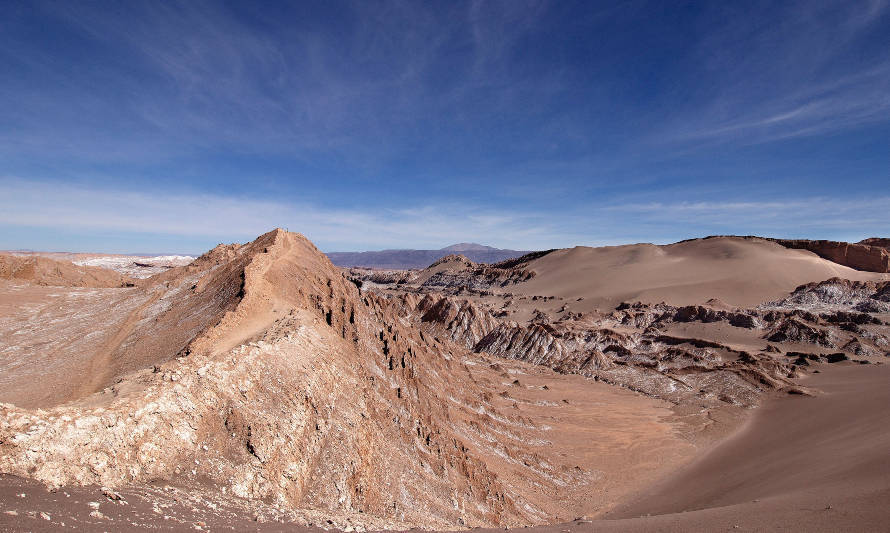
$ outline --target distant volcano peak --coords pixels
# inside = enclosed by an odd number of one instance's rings
[[[497,250],[497,248],[492,247],[483,245],[476,243],[468,243],[464,242],[455,244],[442,248],[441,251],[455,252],[468,251],[476,251]]]

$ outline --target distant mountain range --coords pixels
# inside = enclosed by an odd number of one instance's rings
[[[500,249],[475,243],[459,243],[436,250],[419,250],[405,249],[358,252],[330,252],[326,254],[335,265],[343,267],[360,267],[390,269],[424,268],[441,258],[450,254],[460,254],[475,262],[492,263],[521,256],[530,252],[516,250]]]

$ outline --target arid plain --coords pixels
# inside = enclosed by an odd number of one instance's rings
[[[880,530],[890,518],[885,502],[890,494],[890,387],[890,252],[884,239],[845,243],[714,236],[662,246],[648,244],[541,251],[486,265],[452,253],[421,269],[339,268],[302,235],[276,229],[247,244],[220,245],[196,259],[180,256],[137,258],[74,254],[3,254],[0,265],[0,529],[124,530],[137,528],[405,530],[533,527],[554,531],[789,530]]]

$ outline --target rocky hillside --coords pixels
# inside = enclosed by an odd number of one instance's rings
[[[234,496],[271,501],[303,514],[305,521],[326,519],[376,528],[418,525],[441,528],[541,523],[550,515],[523,497],[515,487],[532,484],[549,493],[579,478],[575,472],[554,462],[536,460],[525,444],[537,425],[495,408],[472,377],[460,344],[423,333],[420,314],[406,311],[405,302],[362,293],[303,236],[276,230],[249,244],[218,247],[189,265],[151,279],[156,311],[140,316],[146,328],[128,347],[134,359],[105,375],[116,376],[101,393],[56,407],[32,410],[0,404],[0,470],[56,484],[136,484],[164,478],[182,485],[211,483]],[[487,465],[500,456],[518,462],[521,480],[507,487]],[[140,354],[139,339],[178,331],[178,337],[149,358]],[[429,308],[424,316],[441,318],[454,314],[452,310]],[[493,440],[488,435],[513,435]]]

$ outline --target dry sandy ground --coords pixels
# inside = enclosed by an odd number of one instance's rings
[[[114,350],[116,335],[122,331],[127,320],[149,297],[136,288],[94,288],[46,287],[0,280],[0,402],[15,403],[22,406],[48,406],[76,396],[96,377],[89,370],[94,361]]]
[[[622,301],[665,302],[675,305],[701,304],[711,299],[718,299],[733,306],[748,307],[782,297],[801,284],[837,277],[853,280],[871,280],[890,279],[890,275],[858,271],[823,259],[808,251],[789,249],[770,241],[727,237],[694,240],[663,246],[644,244],[597,248],[581,247],[558,250],[529,263],[526,268],[536,271],[538,275],[526,282],[510,287],[512,293],[527,295],[551,295],[571,300],[583,297],[584,301],[570,304],[571,311],[588,311],[594,308],[610,309]]]
[[[186,265],[195,259],[191,256],[179,255],[131,255],[64,252],[0,251],[0,254],[23,258],[43,257],[58,261],[69,261],[78,266],[97,267],[112,270],[130,278],[143,279],[168,270],[174,267]]]
[[[584,519],[553,526],[529,528],[540,532],[644,531],[888,531],[886,503],[890,497],[890,435],[886,430],[890,423],[890,366],[861,366],[852,364],[829,368],[808,378],[807,385],[823,391],[817,397],[789,396],[773,397],[734,435],[679,472],[671,474],[655,486],[632,497],[603,520]],[[210,530],[312,531],[317,529],[278,523],[258,523],[232,503],[220,504],[172,489],[152,488],[120,491],[129,506],[109,500],[98,487],[64,488],[52,493],[38,483],[6,475],[0,478],[0,530],[52,531],[63,523],[86,531],[138,529],[185,529],[198,524]],[[97,502],[106,519],[91,518],[89,502]]]
[[[758,410],[739,432],[690,465],[634,497],[601,520],[531,529],[541,531],[890,531],[887,505],[890,499],[890,405],[890,365],[864,366],[850,364],[829,368],[806,379],[806,384],[823,392],[815,397],[791,396],[774,397]]]

